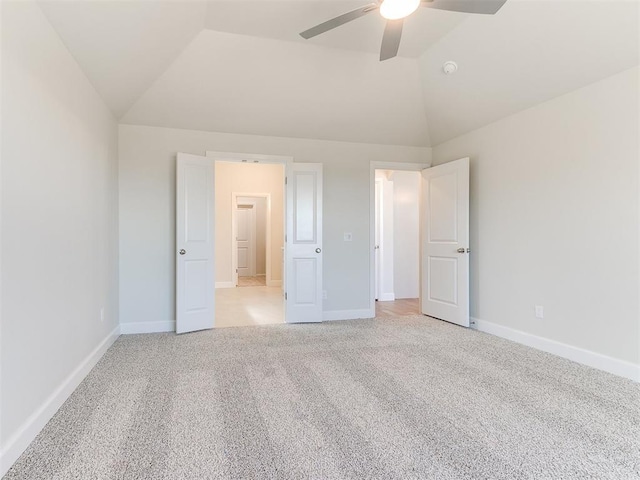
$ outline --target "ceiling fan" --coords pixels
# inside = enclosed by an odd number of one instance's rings
[[[383,36],[380,54],[380,62],[396,56],[400,43],[404,18],[410,15],[421,6],[425,7],[458,12],[478,14],[495,14],[507,0],[379,0],[373,3],[368,4],[326,21],[300,33],[303,38],[308,39],[323,33],[375,11],[379,11],[380,15],[387,20]]]

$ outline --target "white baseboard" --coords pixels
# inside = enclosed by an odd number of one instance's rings
[[[228,281],[224,282],[217,282],[215,283],[215,287],[216,289],[221,288],[235,288],[236,286],[234,282],[232,281]]]
[[[52,417],[88,374],[121,333],[118,325],[73,371],[23,424],[14,435],[9,438],[0,454],[0,477],[4,476],[13,464],[20,456]]]
[[[375,312],[370,309],[356,309],[352,310],[341,310],[323,311],[323,321],[334,321],[343,320],[362,319],[371,318],[375,317]]]
[[[155,322],[143,322],[125,323],[121,323],[120,327],[121,334],[136,334],[151,333],[174,332],[176,331],[176,321],[157,321]]]
[[[574,361],[581,364],[636,381],[640,383],[640,365],[610,357],[602,354],[549,339],[480,319],[474,318],[470,320],[475,321],[477,330],[497,336],[531,347]]]
[[[282,285],[282,280],[267,280],[265,284],[269,287],[281,287]]]
[[[383,293],[379,295],[378,301],[395,301],[395,294],[393,293]]]

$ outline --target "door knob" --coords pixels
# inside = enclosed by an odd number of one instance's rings
[[[183,249],[182,248],[179,252],[180,255],[184,255],[186,254],[186,250]]]
[[[461,248],[463,247],[457,249],[458,254],[459,253],[465,253],[465,248]]]
[[[316,248],[316,253],[321,253],[321,249],[320,248]]]

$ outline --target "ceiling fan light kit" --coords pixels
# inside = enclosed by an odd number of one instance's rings
[[[379,0],[328,20],[300,33],[303,38],[309,39],[354,20],[374,11],[378,11],[387,21],[384,31],[380,53],[380,62],[395,57],[399,49],[404,19],[416,11],[419,6],[436,9],[475,14],[495,14],[507,0]]]
[[[413,13],[420,5],[421,0],[383,0],[379,8],[379,12],[382,17],[388,20],[396,20],[404,18]]]

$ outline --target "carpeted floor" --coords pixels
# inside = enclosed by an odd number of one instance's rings
[[[620,479],[640,478],[640,385],[495,337],[418,316],[372,320],[222,329],[178,336],[172,334],[122,335],[5,477],[9,479],[305,479]]]

